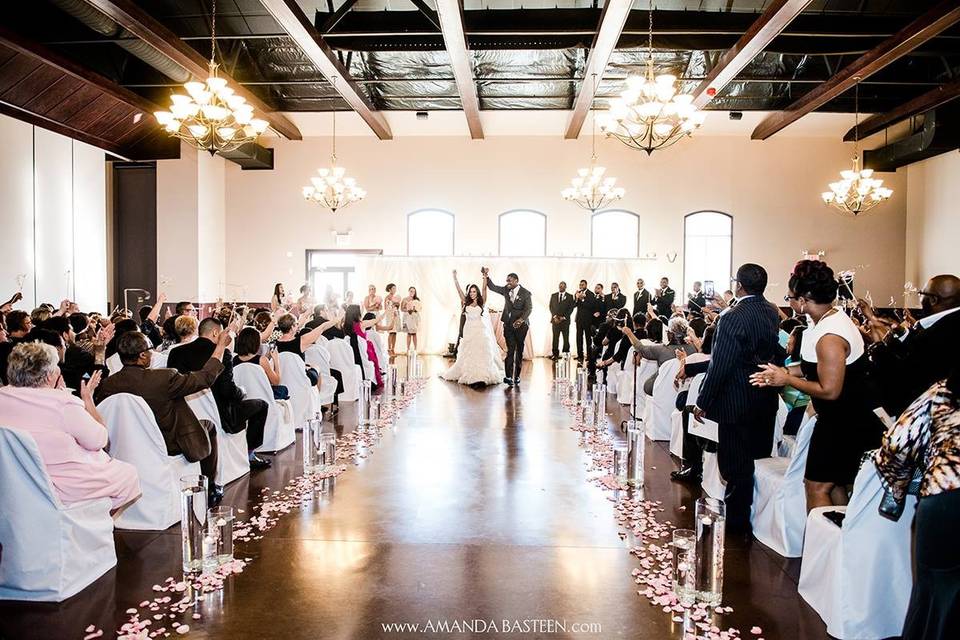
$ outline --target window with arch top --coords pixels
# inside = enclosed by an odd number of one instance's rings
[[[702,283],[705,289],[709,289],[708,283],[712,282],[714,291],[719,295],[731,287],[732,256],[732,216],[721,212],[708,210],[690,213],[684,217],[684,278],[683,282],[684,296],[692,290],[693,282],[698,281]]]
[[[546,256],[546,215],[540,212],[532,210],[513,210],[499,214],[499,256],[523,257]]]
[[[454,256],[455,242],[455,217],[453,213],[438,209],[423,209],[407,214],[407,256]]]
[[[636,258],[639,254],[639,216],[632,212],[624,210],[604,210],[591,215],[591,256],[603,258]]]

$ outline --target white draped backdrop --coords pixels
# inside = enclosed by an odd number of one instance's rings
[[[660,274],[648,273],[656,263],[637,259],[615,259],[544,257],[518,258],[496,257],[438,257],[370,256],[356,255],[356,301],[366,295],[367,284],[375,284],[379,295],[383,295],[387,283],[396,283],[400,296],[405,296],[408,286],[416,287],[423,306],[418,337],[420,352],[434,354],[446,353],[448,343],[456,340],[460,306],[452,275],[453,268],[457,270],[460,282],[464,289],[470,284],[481,285],[480,268],[487,265],[494,283],[502,285],[510,271],[518,274],[522,286],[531,291],[533,298],[533,312],[529,323],[536,355],[549,355],[551,337],[550,316],[548,306],[550,295],[557,290],[559,281],[566,281],[570,293],[577,289],[579,280],[586,279],[591,289],[597,283],[603,283],[608,294],[610,282],[618,282],[629,301],[635,288],[636,279],[641,276],[649,286],[659,281]],[[487,308],[498,310],[503,308],[503,296],[488,291]],[[571,325],[571,349],[575,338],[575,328]],[[398,351],[404,343],[402,335],[398,342]]]

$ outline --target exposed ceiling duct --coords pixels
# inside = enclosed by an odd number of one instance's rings
[[[864,152],[864,167],[878,171],[894,171],[898,168],[913,163],[960,148],[960,108],[956,105],[948,105],[926,113],[922,128],[917,132],[905,138],[893,142],[882,147]]]

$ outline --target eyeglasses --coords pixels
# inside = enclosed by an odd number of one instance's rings
[[[936,294],[931,292],[921,290],[920,292],[919,290],[919,296],[937,298],[941,297]]]
[[[798,300],[802,297],[800,296],[793,296],[788,295],[784,296],[784,301],[788,303],[793,300]]]

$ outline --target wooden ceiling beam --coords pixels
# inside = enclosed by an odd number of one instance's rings
[[[437,15],[446,50],[450,58],[451,66],[472,140],[484,138],[480,116],[479,101],[473,72],[473,68],[464,30],[463,6],[460,0],[436,0]]]
[[[861,79],[868,77],[936,36],[960,21],[960,4],[955,0],[942,0],[939,3],[894,35],[841,69],[828,80],[804,95],[783,110],[768,115],[753,131],[751,139],[765,140],[804,116],[839,96],[854,86]]]

